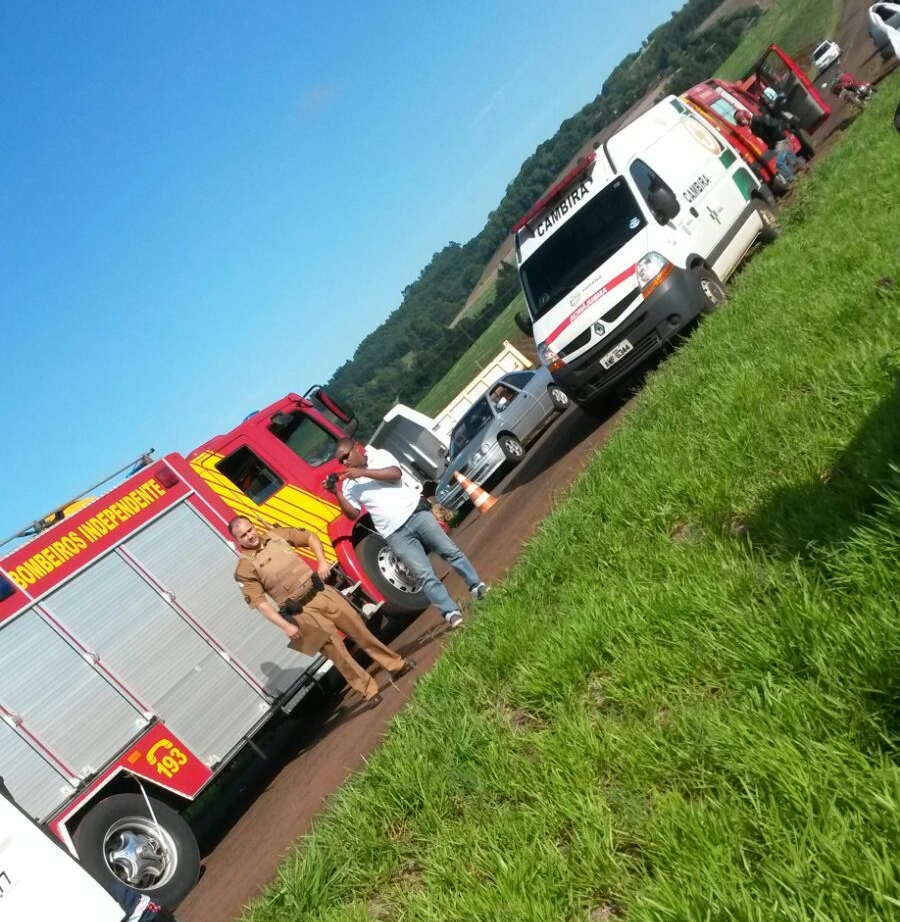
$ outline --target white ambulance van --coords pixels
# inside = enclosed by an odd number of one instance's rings
[[[773,238],[777,233],[774,217],[757,180],[725,139],[709,124],[671,95],[617,132],[573,170],[513,227],[518,267],[528,312],[516,318],[521,328],[535,338],[539,359],[577,403],[587,406],[691,324],[699,314],[713,311],[727,296],[723,283],[758,242]]]

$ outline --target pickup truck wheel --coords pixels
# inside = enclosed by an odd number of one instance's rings
[[[361,565],[377,590],[385,599],[383,610],[387,615],[406,617],[419,614],[429,605],[428,599],[409,570],[379,534],[368,534],[355,546]]]
[[[506,460],[513,464],[518,464],[524,456],[525,450],[520,441],[514,435],[505,432],[498,437],[498,442]]]
[[[558,385],[550,385],[548,388],[548,393],[551,401],[555,409],[559,412],[565,411],[570,406],[570,400],[567,394]]]
[[[696,271],[696,276],[702,297],[701,304],[701,312],[707,314],[712,313],[727,300],[727,289],[715,273],[705,267],[701,267]]]
[[[148,810],[144,797],[137,794],[118,794],[102,800],[88,812],[75,831],[74,842],[80,860],[85,869],[101,883],[119,882],[148,895],[166,907],[174,909],[196,884],[200,873],[200,856],[198,846],[191,829],[179,814],[162,802],[150,798],[155,821]]]

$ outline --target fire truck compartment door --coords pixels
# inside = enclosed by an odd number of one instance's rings
[[[222,537],[189,505],[183,504],[170,512],[152,531],[145,531],[129,541],[126,548],[174,595],[177,602],[271,695],[277,696],[288,690],[318,659],[297,653],[287,647],[283,634],[244,602],[233,574],[238,556]]]
[[[806,77],[797,73],[777,48],[770,48],[757,64],[756,73],[762,87],[771,87],[786,98],[785,109],[798,118],[802,128],[810,132],[823,123],[829,114],[816,97],[816,91]]]
[[[72,780],[40,753],[43,746],[79,779],[100,770],[136,737],[147,724],[140,712],[102,674],[31,608],[0,628],[0,704],[18,720],[30,736],[39,742],[33,747],[4,723],[0,753],[0,774],[17,802],[32,816],[42,820],[72,793]]]
[[[90,649],[100,651],[103,663],[139,700],[149,706],[207,766],[222,760],[261,719],[269,708],[265,700],[215,648],[193,628],[169,600],[123,557],[111,553],[46,598],[47,608]],[[150,542],[165,540],[160,525],[172,512],[145,531]],[[209,575],[198,565],[194,577],[205,584]],[[135,536],[124,543],[126,552],[134,546]],[[188,554],[189,564],[203,564]]]

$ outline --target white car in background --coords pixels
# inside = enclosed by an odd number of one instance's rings
[[[894,56],[900,58],[900,3],[894,2],[880,2],[872,5],[869,9],[868,17],[869,21],[869,33],[883,59],[887,60]]]
[[[480,486],[486,486],[497,478],[500,471],[519,463],[524,456],[526,446],[535,440],[556,415],[565,411],[570,403],[568,396],[554,381],[547,369],[542,366],[536,369],[510,372],[499,378],[466,412],[452,431],[447,466],[434,493],[441,504],[454,511],[459,510],[470,500],[455,476],[457,472]]]
[[[841,54],[841,50],[838,44],[833,41],[827,40],[820,43],[814,50],[811,55],[811,59],[812,63],[816,69],[817,76],[823,73],[826,69],[839,60]]]

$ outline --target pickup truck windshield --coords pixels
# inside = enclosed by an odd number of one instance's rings
[[[620,176],[602,190],[552,234],[521,266],[520,274],[531,317],[536,320],[549,311],[565,296],[614,254],[647,223],[626,181]]]

